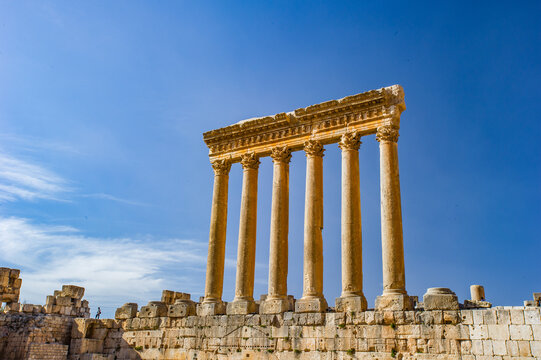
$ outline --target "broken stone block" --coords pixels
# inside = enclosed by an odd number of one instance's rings
[[[423,301],[425,310],[458,310],[459,308],[458,298],[454,292],[447,288],[429,288],[426,293],[423,297]]]
[[[147,306],[145,306],[141,307],[138,317],[141,318],[150,318],[163,317],[167,316],[167,311],[168,311],[167,307],[163,302],[159,301],[150,301]]]
[[[10,313],[17,312],[21,311],[22,304],[15,302],[9,302],[11,303],[7,303],[5,307],[6,312]]]
[[[85,289],[82,287],[77,286],[73,285],[63,285],[62,288],[62,292],[63,296],[64,296],[70,297],[76,299],[81,299],[84,295]]]
[[[115,314],[115,319],[128,319],[136,317],[137,315],[138,304],[134,303],[125,303],[124,305],[116,309]]]
[[[168,306],[168,311],[167,316],[173,318],[178,318],[195,315],[196,313],[196,307],[194,302],[190,300],[176,300],[175,304]]]
[[[60,296],[56,298],[56,304],[60,306],[68,306],[72,305],[72,298],[67,296]]]
[[[484,287],[480,285],[471,285],[470,287],[471,301],[485,301],[485,294]]]
[[[45,305],[55,305],[56,303],[56,298],[53,296],[50,295],[46,297],[46,301]]]

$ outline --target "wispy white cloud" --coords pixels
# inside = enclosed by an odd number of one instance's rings
[[[16,158],[5,153],[0,152],[0,201],[6,202],[8,201],[25,200],[48,199],[60,200],[59,195],[66,192],[70,191],[66,180],[53,172],[43,167],[21,159]]]
[[[148,204],[121,198],[109,194],[103,193],[95,193],[91,194],[84,194],[79,196],[82,197],[89,198],[93,198],[112,201],[130,205],[141,206],[148,206]]]
[[[23,281],[21,300],[26,300],[31,303],[43,303],[46,295],[59,288],[63,284],[73,284],[85,287],[87,296],[93,307],[102,306],[111,315],[115,308],[128,301],[134,301],[142,304],[159,298],[162,290],[168,288],[200,295],[204,286],[207,244],[195,241],[178,239],[158,240],[146,237],[141,239],[119,238],[101,238],[84,236],[77,229],[67,226],[56,226],[36,224],[26,219],[13,217],[0,219],[0,261],[20,267]]]

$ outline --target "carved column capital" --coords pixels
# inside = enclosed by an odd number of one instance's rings
[[[241,156],[241,160],[240,162],[244,170],[249,169],[258,169],[260,163],[258,155],[257,157],[254,152],[249,152],[247,153],[246,153]]]
[[[398,140],[399,135],[398,128],[395,127],[390,125],[386,125],[378,128],[377,131],[376,136],[376,140],[379,142],[397,142]]]
[[[342,135],[340,142],[338,144],[339,148],[343,150],[358,150],[362,142],[360,140],[361,136],[355,131],[353,132],[348,132]]]
[[[291,151],[288,147],[289,146],[278,146],[271,149],[271,153],[270,156],[274,162],[281,162],[286,163],[286,164],[290,162],[292,156]]]
[[[211,162],[211,164],[214,170],[216,176],[217,175],[228,175],[231,167],[231,161],[228,159],[219,159]]]
[[[307,156],[315,156],[322,157],[325,155],[323,154],[325,150],[320,142],[316,140],[309,140],[304,143],[304,150]]]

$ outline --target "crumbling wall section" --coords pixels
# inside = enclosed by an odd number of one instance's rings
[[[67,356],[71,335],[71,330],[73,321],[73,317],[60,315],[23,313],[11,313],[7,314],[0,314],[0,359],[5,360],[42,359],[59,360],[65,360]]]

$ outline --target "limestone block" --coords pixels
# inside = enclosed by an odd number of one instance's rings
[[[533,336],[531,326],[527,325],[509,325],[509,329],[510,337],[511,340],[533,340]]]
[[[535,310],[525,309],[524,312],[525,324],[534,324],[538,325],[541,324],[541,316],[540,311],[536,309]]]
[[[350,297],[340,297],[336,299],[335,306],[337,312],[348,312],[346,313],[355,312],[359,312],[367,310],[367,302],[365,296],[352,296]]]
[[[104,341],[102,340],[84,338],[81,342],[81,353],[102,353],[103,351],[103,347]]]
[[[541,341],[534,341],[530,342],[530,348],[532,356],[533,356],[537,358],[541,358]]]
[[[391,311],[406,310],[413,310],[413,305],[410,297],[406,294],[384,294],[386,295],[381,295],[376,298],[376,305],[375,303],[376,310],[387,310]]]
[[[45,305],[55,305],[56,303],[56,299],[55,297],[50,295],[46,297],[46,301]]]
[[[77,286],[73,285],[63,285],[62,288],[62,294],[65,296],[70,297],[76,299],[82,299],[84,295],[85,289],[82,287]]]
[[[317,312],[321,313],[326,311],[328,307],[327,303],[325,299],[321,297],[317,297],[315,298],[310,298],[300,299],[296,301],[295,306],[295,312],[300,313],[304,313]]]
[[[163,302],[159,301],[150,301],[147,306],[142,306],[138,315],[139,318],[154,318],[158,317],[167,316],[167,307]]]
[[[174,304],[168,306],[167,316],[173,318],[179,318],[188,316],[192,316],[196,314],[196,307],[194,302],[189,300],[176,300]]]
[[[72,303],[72,298],[67,296],[58,296],[60,297],[56,297],[56,305],[63,306],[70,306]]]
[[[423,298],[424,305],[426,310],[458,310],[459,306],[458,299],[454,292],[447,288],[429,288]]]
[[[225,302],[210,302],[206,303],[204,302],[197,305],[197,315],[200,316],[204,316],[221,315],[226,313],[227,303]]]
[[[33,309],[34,305],[32,304],[23,304],[21,308],[22,312],[28,313],[32,313],[33,311]]]
[[[137,315],[138,304],[134,303],[126,303],[121,307],[117,308],[115,312],[115,319],[128,319],[136,317]]]
[[[259,311],[262,314],[277,314],[286,312],[290,311],[294,311],[294,307],[295,301],[292,296],[288,296],[288,298],[282,299],[268,299],[267,301],[266,296],[261,296],[262,299]]]
[[[488,327],[488,333],[490,338],[494,340],[509,340],[510,338],[509,330],[508,325],[491,325],[489,326]]]
[[[247,300],[241,299],[243,300],[235,300],[227,304],[226,309],[226,313],[233,315],[241,314],[243,315],[257,313],[259,310],[259,305],[252,300]]]

